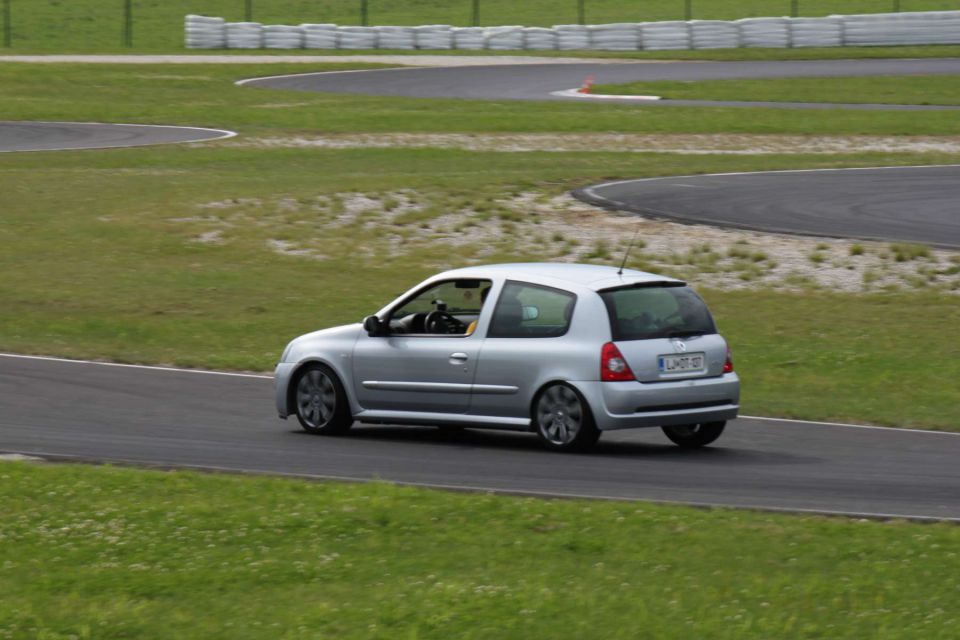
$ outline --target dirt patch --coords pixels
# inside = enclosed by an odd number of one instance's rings
[[[904,136],[812,136],[713,134],[668,134],[660,135],[597,133],[581,134],[441,134],[392,133],[388,134],[341,134],[248,138],[239,138],[219,145],[260,148],[312,148],[335,149],[376,148],[435,148],[477,151],[516,152],[548,151],[553,152],[591,151],[637,153],[647,152],[689,154],[732,154],[736,155],[789,154],[918,153],[960,154],[960,137]]]

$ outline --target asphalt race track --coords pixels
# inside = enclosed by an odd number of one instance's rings
[[[249,79],[237,83],[245,86],[278,89],[364,95],[499,100],[586,100],[582,98],[555,95],[554,93],[580,87],[587,76],[593,76],[597,84],[665,80],[679,81],[768,78],[960,74],[960,59],[938,59],[896,60],[865,59],[861,60],[706,62],[663,62],[505,65],[501,66],[417,68],[301,74]],[[650,106],[720,106],[743,107],[880,109],[887,110],[953,110],[959,107],[923,105],[840,104],[674,100],[646,101],[624,99],[605,102]]]
[[[776,421],[736,420],[713,448],[686,452],[670,444],[658,429],[607,433],[592,453],[575,455],[546,452],[532,434],[487,431],[357,425],[346,438],[317,437],[302,432],[295,420],[281,421],[273,413],[271,379],[260,376],[227,375],[0,356],[0,451],[66,456],[82,459],[293,474],[338,479],[379,479],[444,487],[555,495],[674,501],[688,503],[862,514],[960,519],[960,435]]]
[[[960,165],[870,169],[760,172],[671,177],[614,182],[574,191],[574,195],[585,202],[607,208],[680,221],[718,226],[820,236],[912,242],[960,250]]]
[[[96,149],[207,141],[234,136],[232,131],[190,127],[147,125],[54,122],[8,122],[0,122],[0,152],[41,151]]]

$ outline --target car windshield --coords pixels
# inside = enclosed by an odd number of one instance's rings
[[[690,287],[659,284],[654,286],[636,286],[603,291],[599,293],[607,308],[614,341],[622,341],[691,336],[716,333],[715,324],[703,300]]]

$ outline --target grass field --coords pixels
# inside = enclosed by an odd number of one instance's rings
[[[123,4],[120,0],[34,0],[23,2],[13,1],[11,22],[13,45],[20,51],[108,51],[121,49],[124,19]],[[181,49],[183,16],[190,13],[220,16],[235,21],[245,19],[245,0],[133,0],[134,42],[136,50],[149,51]],[[439,24],[468,25],[472,20],[473,0],[368,0],[369,24]],[[340,24],[358,24],[360,20],[360,0],[252,0],[253,19],[265,23],[333,22]],[[575,23],[578,19],[577,0],[479,0],[481,25],[516,24],[534,26]],[[590,23],[684,19],[686,0],[647,0],[630,4],[621,0],[585,0],[585,20]],[[898,3],[903,11],[960,9],[956,0],[858,0],[798,0],[799,14],[813,16],[840,13],[871,13],[892,11]],[[734,19],[743,17],[788,15],[791,10],[791,0],[691,0],[692,16],[697,19]]]
[[[731,80],[692,82],[644,82],[610,85],[596,85],[593,92],[620,95],[657,95],[672,99],[735,100],[785,102],[870,103],[886,104],[960,105],[960,76],[887,76],[872,78],[845,77],[829,78],[803,78],[752,80]]]
[[[601,179],[722,171],[957,161],[954,156],[893,154],[728,156],[573,152],[504,153],[433,149],[314,149],[245,147],[238,143],[0,156],[2,206],[0,281],[0,350],[239,369],[270,369],[287,338],[318,327],[356,321],[432,271],[475,261],[557,259],[556,245],[546,254],[514,241],[516,219],[496,203],[505,194],[533,191],[550,194]],[[896,292],[848,297],[812,289],[799,294],[774,291],[706,292],[724,331],[732,340],[746,385],[744,412],[951,429],[960,427],[960,390],[942,382],[960,377],[957,347],[938,338],[960,331],[960,313],[953,295],[938,294],[931,268],[952,274],[958,267],[919,260],[917,276]],[[724,120],[710,110],[686,110],[693,118],[667,111],[601,106],[585,118],[592,105],[547,105],[333,97],[237,88],[229,80],[258,73],[258,68],[176,67],[60,67],[4,65],[0,119],[50,119],[178,123],[236,128],[249,141],[261,136],[319,131],[460,130],[659,130],[662,125],[687,130],[761,127],[767,117],[792,130],[796,124],[778,112],[754,110],[758,118]],[[414,190],[431,203],[424,211],[397,217],[389,226],[363,215],[342,222],[345,193],[385,198],[400,190]],[[463,241],[453,244],[431,227],[437,218],[467,205],[474,211],[461,225]],[[470,242],[470,225],[492,225],[502,230],[501,240]],[[932,113],[912,126],[923,131],[939,120]],[[915,322],[918,308],[938,322]],[[912,121],[902,118],[897,126],[909,131]],[[284,247],[306,247],[300,256]],[[939,127],[958,126],[943,118]]]
[[[300,481],[68,466],[42,466],[6,463],[0,466],[0,541],[0,636],[7,638],[232,638],[677,638],[900,638],[951,639],[956,633],[960,527],[857,521],[612,502],[556,501],[447,493],[382,485],[313,484]]]

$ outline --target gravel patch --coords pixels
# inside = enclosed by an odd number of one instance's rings
[[[340,193],[301,198],[232,199],[196,205],[199,211],[217,215],[181,216],[167,220],[177,228],[187,227],[191,243],[204,236],[222,244],[254,238],[277,255],[323,261],[348,257],[352,262],[403,259],[414,256],[428,267],[445,268],[457,264],[476,264],[496,260],[618,263],[632,238],[636,239],[628,264],[633,267],[680,277],[700,286],[724,290],[761,288],[796,291],[818,289],[856,293],[882,290],[929,289],[960,295],[960,253],[912,245],[786,235],[683,224],[627,214],[610,213],[578,201],[567,194],[524,192],[501,198],[490,197],[465,200],[442,193],[425,193],[408,190],[385,193]]]
[[[920,153],[960,154],[960,137],[926,136],[816,136],[717,134],[626,134],[604,133],[574,134],[446,134],[390,133],[386,134],[332,134],[305,136],[283,136],[252,138],[239,138],[218,144],[249,148],[309,148],[332,149],[383,148],[431,148],[504,152],[532,152],[537,151],[560,152],[591,151],[639,153],[644,152],[687,154],[717,154],[738,155],[791,154]],[[299,108],[309,106],[303,103],[271,103],[258,106],[262,108]]]

